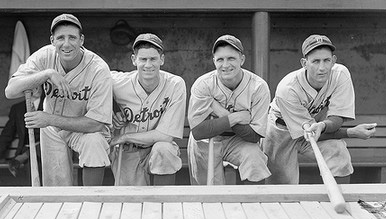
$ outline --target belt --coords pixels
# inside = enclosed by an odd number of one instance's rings
[[[233,136],[236,134],[233,132],[224,132],[219,135],[221,136]]]
[[[281,125],[286,126],[286,125],[285,121],[281,118],[277,118],[276,121],[276,123]]]

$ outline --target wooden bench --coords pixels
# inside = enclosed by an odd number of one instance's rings
[[[358,139],[345,139],[352,158],[352,163],[355,171],[356,168],[374,168],[378,169],[378,175],[375,183],[379,182],[384,183],[386,182],[386,115],[358,115],[355,121],[352,121],[344,123],[343,127],[353,127],[358,124],[363,123],[377,123],[376,134],[371,138],[366,140]],[[187,147],[190,129],[186,118],[184,130],[183,139],[177,139],[176,142],[180,147],[183,164],[183,168],[188,168]],[[238,173],[232,167],[227,167],[225,170],[227,180],[227,184],[239,183],[240,181]],[[299,156],[300,168],[317,168],[316,162],[309,161]]]

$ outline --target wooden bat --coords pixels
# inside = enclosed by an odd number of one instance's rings
[[[122,157],[123,145],[125,144],[119,144],[118,149],[118,156],[117,173],[115,178],[115,182],[114,184],[115,186],[119,186],[120,185],[121,171]],[[123,127],[122,129],[121,127],[120,134],[124,134],[125,132],[125,128]]]
[[[208,160],[208,164],[207,181],[207,185],[213,185],[214,183],[214,142],[213,138],[210,138],[209,141],[209,147]]]
[[[34,129],[33,128],[29,128],[28,130],[30,153],[31,174],[31,179],[32,187],[37,187],[41,185],[40,182],[38,167],[37,157],[36,146],[35,142]],[[32,105],[31,98],[32,92],[31,90],[27,90],[23,93],[25,93],[26,102],[26,106],[27,112],[31,112],[32,110]]]
[[[325,186],[327,190],[328,196],[332,205],[337,213],[342,213],[345,211],[346,207],[345,201],[332,174],[325,161],[311,132],[308,132],[307,134],[315,155],[322,179]]]

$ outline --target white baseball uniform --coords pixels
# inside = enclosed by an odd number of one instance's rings
[[[113,84],[113,92],[114,98],[126,118],[128,123],[125,129],[125,133],[142,132],[146,132],[152,130],[156,130],[164,134],[177,138],[182,138],[185,117],[186,101],[186,88],[184,80],[179,76],[160,70],[160,80],[158,85],[154,91],[148,95],[139,82],[138,77],[138,70],[130,72],[112,72]],[[167,174],[174,174],[181,168],[182,163],[178,146],[175,142],[171,143],[165,142],[158,142],[151,147],[145,148],[131,144],[131,148],[123,153],[120,185],[150,185],[150,174],[156,174],[160,175]],[[113,173],[116,174],[116,156],[114,152],[111,155]]]
[[[305,122],[312,123],[321,121],[325,119],[329,116],[338,116],[346,119],[355,119],[355,97],[354,90],[350,74],[347,68],[340,64],[335,64],[332,69],[330,76],[326,83],[319,92],[312,88],[307,81],[305,69],[303,68],[290,73],[281,80],[277,87],[276,94],[271,104],[271,108],[269,114],[267,128],[267,135],[263,142],[263,148],[269,159],[268,166],[273,174],[267,181],[271,183],[289,183],[296,184],[299,182],[298,153],[315,160],[314,154],[310,144],[302,137],[304,132],[301,125]],[[319,141],[318,145],[326,161],[334,176],[347,176],[353,172],[350,155],[343,140],[326,140],[324,141]],[[279,121],[284,120],[284,125]]]
[[[48,45],[43,47],[30,56],[25,64],[21,65],[13,77],[36,73],[48,69],[54,69],[68,81],[73,92],[72,97],[69,99],[59,95],[59,89],[48,79],[44,85],[46,96],[44,108],[44,112],[67,117],[73,117],[84,116],[108,125],[112,123],[112,81],[108,65],[96,54],[82,47],[84,54],[82,59],[79,65],[68,73],[64,71],[54,46]],[[76,133],[49,126],[41,129],[42,169],[43,167],[43,186],[52,186],[73,185],[72,178],[72,159],[68,147],[79,153],[79,165],[90,167],[102,167],[110,165],[108,156],[109,146],[106,138],[110,137],[108,128],[106,127],[104,132],[99,133]]]
[[[267,119],[267,115],[270,99],[270,94],[268,86],[266,82],[258,76],[248,70],[242,69],[243,73],[243,79],[234,91],[231,90],[222,84],[218,76],[217,69],[203,75],[196,80],[192,86],[188,112],[188,118],[191,130],[207,118],[213,112],[211,105],[213,101],[217,101],[226,109],[231,112],[237,111],[248,110],[251,115],[251,119],[250,126],[256,133],[264,137],[266,128]],[[247,142],[237,135],[229,136],[220,136],[214,137],[214,152],[215,156],[214,161],[215,173],[214,180],[214,184],[224,184],[225,182],[222,164],[223,159],[239,166],[240,175],[242,180],[259,181],[269,176],[270,172],[266,166],[267,158],[262,151],[258,143]],[[188,145],[188,150],[189,168],[192,184],[206,184],[207,165],[208,155],[208,140],[195,140],[192,134],[190,134]]]

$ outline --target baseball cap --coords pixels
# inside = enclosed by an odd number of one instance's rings
[[[149,33],[146,33],[138,35],[134,42],[132,47],[133,49],[141,42],[148,42],[152,44],[163,51],[163,43],[161,39],[157,36],[155,34]]]
[[[330,39],[326,36],[322,35],[318,35],[314,34],[315,35],[311,35],[303,42],[302,47],[302,52],[305,57],[309,52],[310,52],[316,48],[322,46],[326,46],[330,47],[333,52],[336,48],[332,43]]]
[[[82,30],[82,27],[80,22],[74,15],[70,14],[62,14],[53,19],[51,26],[51,34],[55,28],[61,23],[65,22],[69,22],[76,25],[77,26]]]
[[[220,43],[226,43],[230,45],[242,53],[243,53],[244,49],[240,40],[237,38],[231,35],[224,35],[220,37],[215,41],[215,42],[212,49],[212,53],[214,53]]]

